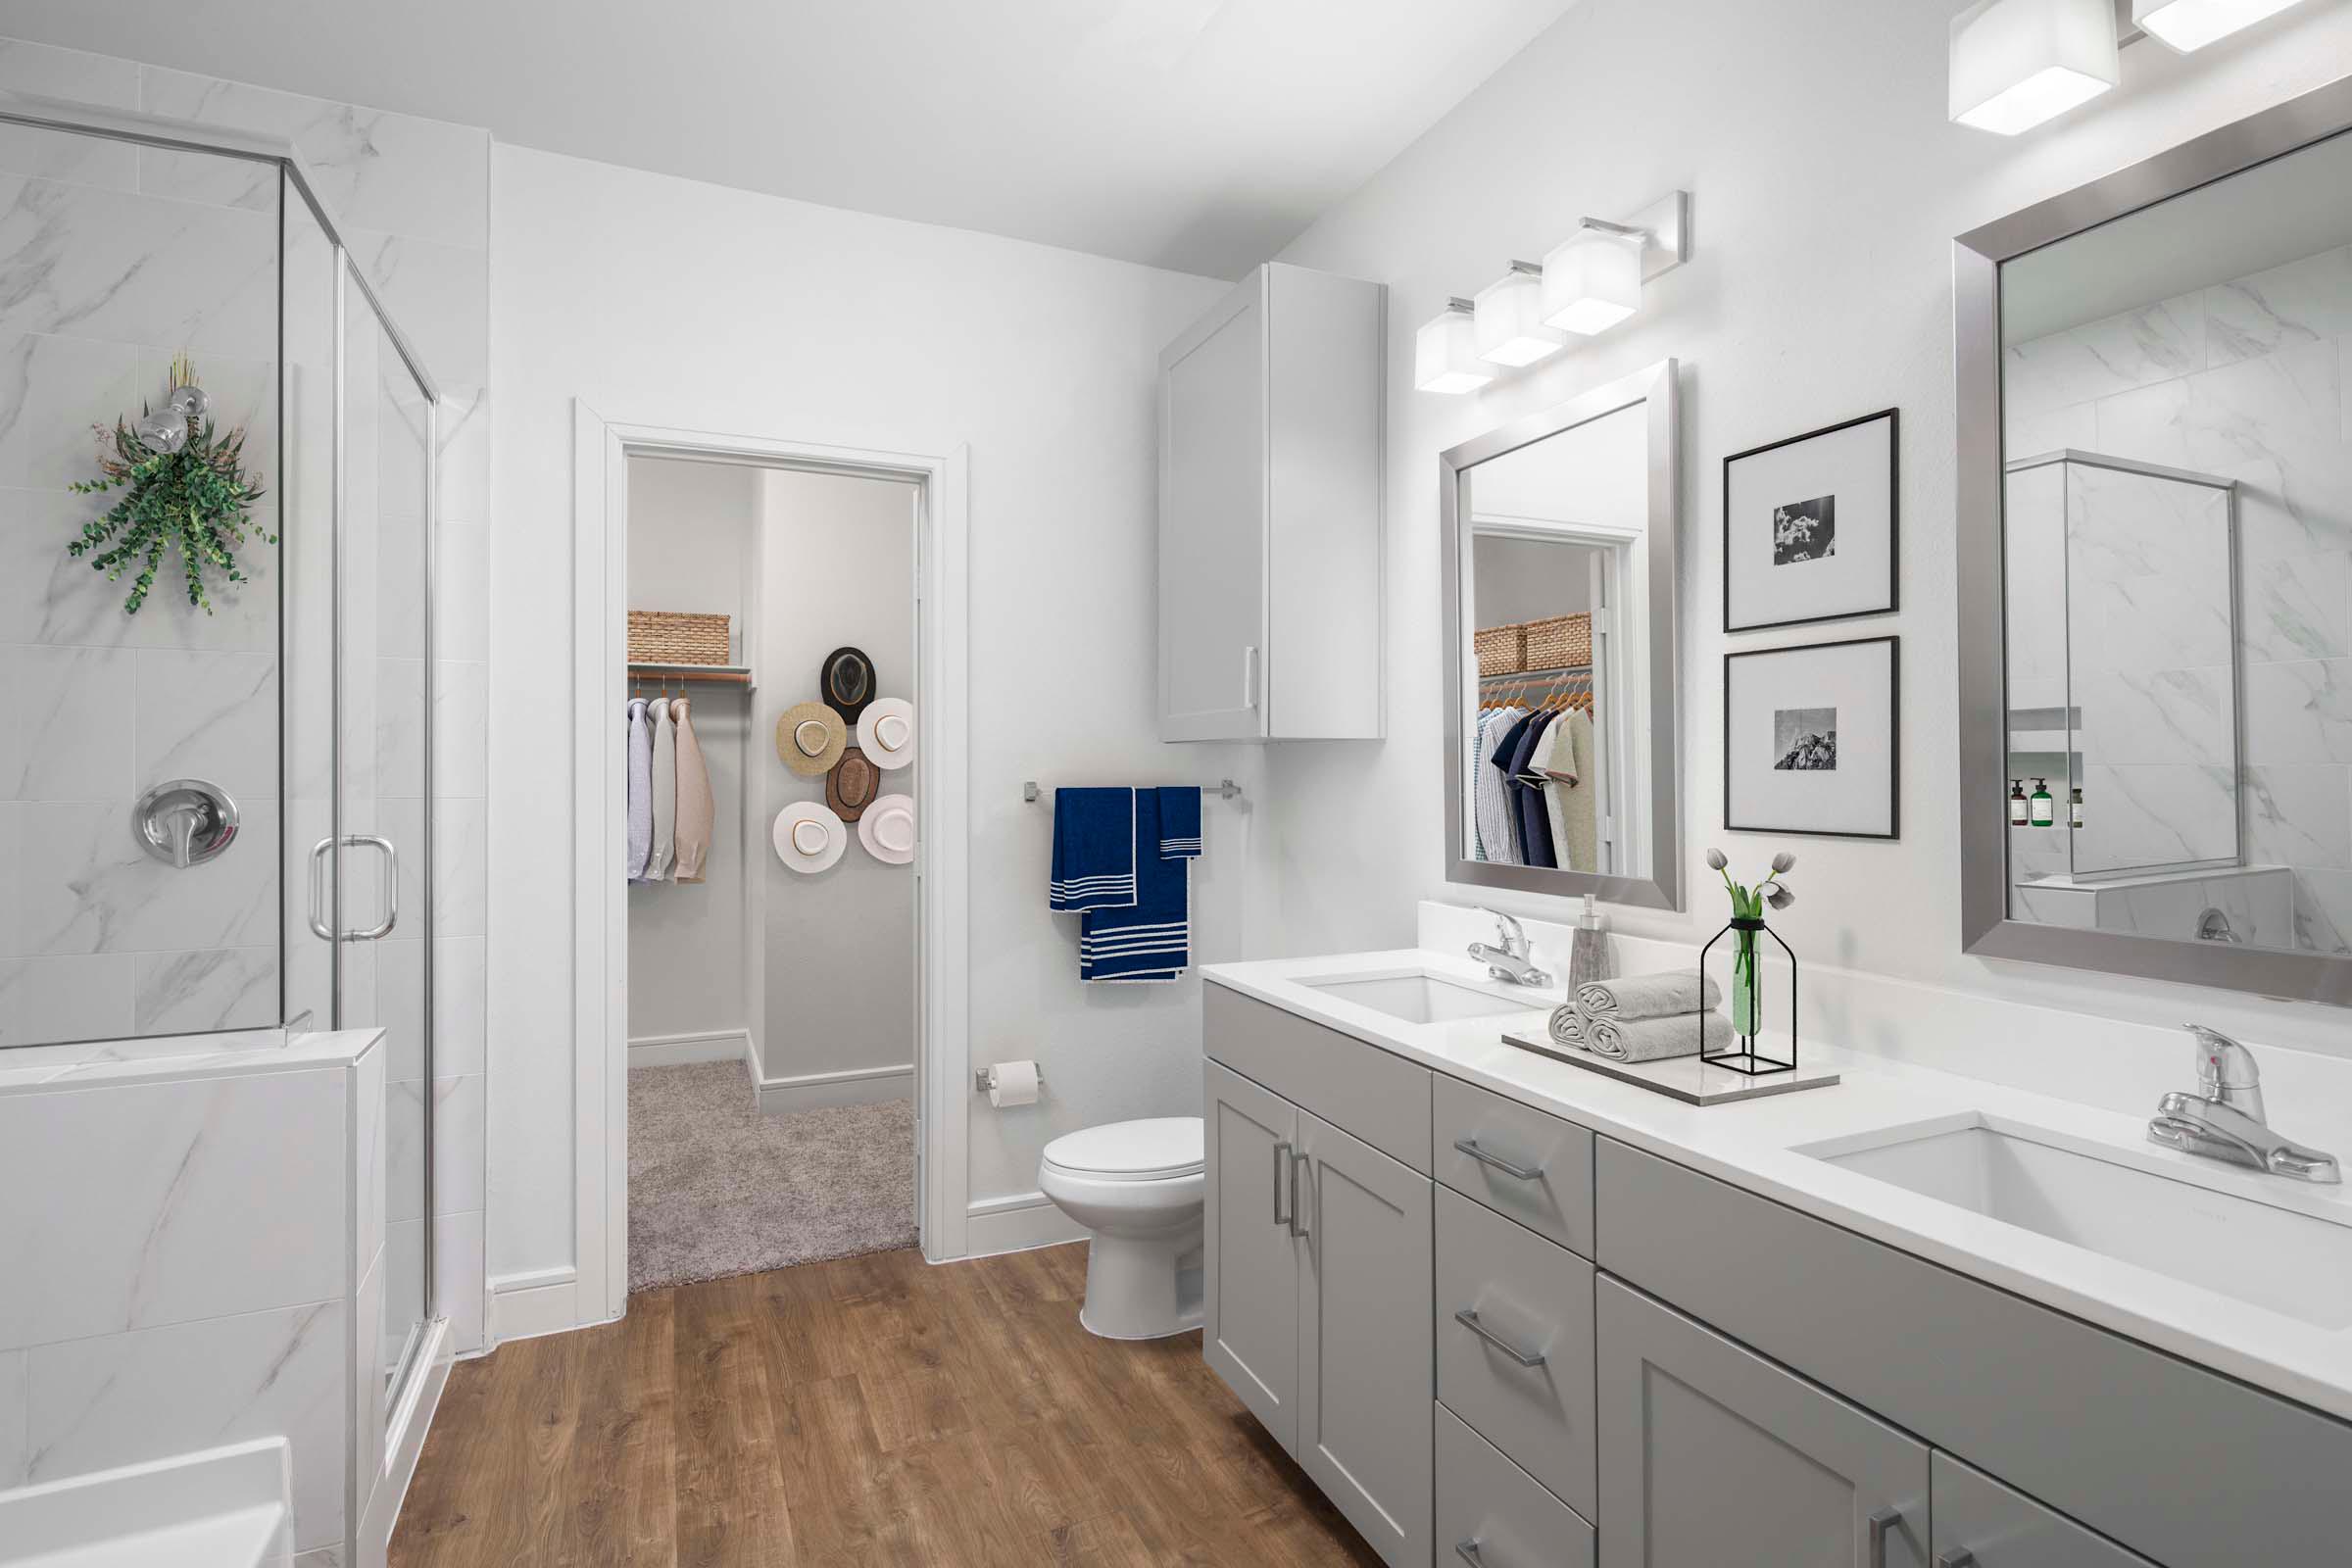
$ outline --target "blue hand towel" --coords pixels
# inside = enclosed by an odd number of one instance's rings
[[[1080,952],[1082,982],[1172,982],[1189,964],[1189,860],[1152,855],[1139,857],[1135,865],[1136,897],[1132,906],[1119,908],[1098,906],[1087,910],[1082,918]],[[1161,832],[1160,792],[1151,789],[1134,790],[1137,839],[1145,843],[1156,843]]]
[[[1196,858],[1201,855],[1201,792],[1198,786],[1163,786],[1156,790],[1158,809],[1158,853],[1162,858]]]
[[[1050,888],[1050,908],[1062,913],[1134,906],[1137,898],[1138,791],[1130,788],[1061,788],[1054,795],[1054,832]]]

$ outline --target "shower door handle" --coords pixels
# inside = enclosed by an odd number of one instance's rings
[[[319,940],[352,942],[381,940],[396,927],[399,916],[399,872],[396,847],[388,840],[375,835],[350,835],[339,841],[346,848],[369,847],[381,850],[385,858],[384,877],[385,910],[382,920],[374,927],[337,935],[322,916],[323,889],[321,874],[326,855],[338,843],[334,838],[321,839],[311,853],[309,925]]]
[[[335,934],[322,917],[323,890],[321,874],[326,856],[334,846],[334,840],[330,837],[319,840],[311,853],[309,884],[309,925],[318,939],[331,943],[335,940]]]

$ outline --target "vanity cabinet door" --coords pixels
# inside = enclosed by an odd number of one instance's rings
[[[1300,1149],[1307,1161],[1298,1221],[1304,1233],[1298,1321],[1299,1381],[1298,1460],[1387,1563],[1423,1568],[1432,1561],[1433,1452],[1432,1181],[1338,1128],[1302,1111],[1298,1113]]]
[[[2114,1544],[1939,1450],[1933,1457],[1933,1544],[1936,1568],[2153,1568],[2148,1559]]]
[[[1605,1275],[1596,1289],[1599,1560],[1602,1568],[1694,1568],[1737,1563],[1770,1564],[1777,1568],[1928,1568],[1929,1449],[1864,1411]]]
[[[1289,1212],[1301,1114],[1288,1101],[1213,1062],[1205,1064],[1205,1214],[1203,1356],[1287,1451],[1298,1451],[1299,1247]],[[1303,1171],[1296,1184],[1303,1192]]]

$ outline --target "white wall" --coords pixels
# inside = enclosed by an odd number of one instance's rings
[[[634,1042],[747,1028],[744,795],[755,694],[710,681],[672,687],[689,699],[689,719],[709,769],[713,799],[712,840],[701,882],[636,885],[629,888],[629,1038]],[[629,462],[628,605],[637,609],[728,614],[732,643],[741,647],[750,596],[745,589],[761,521],[760,470],[745,466],[638,458]]]
[[[1385,746],[1276,747],[1269,756],[1273,854],[1264,862],[1259,951],[1271,954],[1396,946],[1412,941],[1415,897],[1451,898],[1442,866],[1437,452],[1670,355],[1684,361],[1683,808],[1692,913],[1616,912],[1621,929],[1695,942],[1722,912],[1699,858],[1710,843],[1760,858],[1776,842],[1721,832],[1721,657],[1725,649],[1818,640],[1800,632],[1725,637],[1719,629],[1722,456],[1892,404],[1903,408],[1901,614],[1848,624],[1842,635],[1903,634],[1903,840],[1889,845],[1810,840],[1798,845],[1797,906],[1777,921],[1797,951],[1817,960],[2028,998],[2078,1010],[2173,1021],[2194,1014],[2271,1041],[2347,1050],[2344,1012],[1964,957],[1959,936],[1950,238],[1970,227],[2341,74],[2352,62],[2352,7],[2308,6],[2188,59],[2145,43],[2126,52],[2124,88],[2063,122],[2011,141],[1945,122],[1947,0],[1830,0],[1765,7],[1741,0],[1585,0],[1402,156],[1284,252],[1283,260],[1384,279],[1392,286],[1389,455],[1391,738]],[[1441,398],[1410,391],[1411,331],[1423,318],[1568,232],[1580,214],[1619,217],[1680,186],[1693,195],[1693,262],[1655,283],[1633,322],[1479,397]],[[1565,900],[1495,896],[1510,907],[1567,918]]]
[[[1052,1100],[1020,1113],[974,1108],[969,1169],[974,1198],[1032,1191],[1041,1144],[1064,1128],[1198,1104],[1198,987],[1080,989],[1073,932],[1045,909],[1047,809],[1020,803],[1019,784],[1245,777],[1251,760],[1215,748],[1164,748],[1154,738],[1152,384],[1157,350],[1222,292],[1224,284],[1006,240],[849,213],[503,146],[493,156],[492,360],[500,385],[493,435],[497,512],[492,748],[494,885],[527,892],[494,902],[493,1275],[567,1266],[573,1258],[573,1035],[569,923],[556,915],[572,898],[571,713],[557,671],[571,636],[569,470],[573,397],[617,421],[922,449],[970,443],[972,1052],[976,1061],[1030,1054],[1047,1062]],[[1205,957],[1241,955],[1241,816],[1212,801],[1195,911]]]

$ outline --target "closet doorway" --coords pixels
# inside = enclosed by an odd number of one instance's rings
[[[962,1097],[935,1092],[969,1055],[963,1036],[961,458],[751,441],[606,422],[580,410],[581,625],[598,707],[593,765],[584,769],[581,843],[602,897],[580,899],[582,1145],[580,1242],[582,1295],[600,1281],[606,1310],[583,1298],[582,1317],[619,1315],[629,1292],[920,1243],[933,1258],[960,1254],[964,1201],[960,1146]]]

